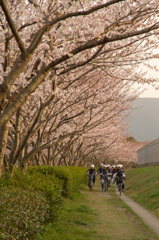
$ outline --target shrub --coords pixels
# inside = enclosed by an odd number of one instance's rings
[[[47,176],[49,175],[53,177],[51,178],[58,179],[56,178],[60,179],[56,182],[59,184],[60,182],[60,185],[58,185],[58,189],[60,186],[60,190],[63,196],[66,197],[71,197],[73,193],[73,192],[77,190],[81,184],[86,182],[86,169],[81,167],[76,167],[72,166],[66,167],[68,166],[42,166],[40,167],[32,167],[28,169],[28,171],[30,174],[37,173],[35,174],[39,173],[43,175],[41,176]]]
[[[35,235],[43,231],[44,225],[48,222],[53,222],[58,216],[61,210],[63,200],[62,196],[67,197],[72,197],[73,193],[78,190],[80,185],[86,181],[86,171],[84,168],[74,167],[61,167],[43,166],[39,167],[35,166],[33,167],[29,167],[25,172],[21,172],[17,170],[12,179],[8,176],[2,177],[0,180],[0,195],[1,193],[0,202],[0,239],[13,239],[8,235],[12,235],[16,240],[21,239],[25,240],[30,239],[35,239]]]
[[[41,232],[43,229],[44,222],[48,219],[49,215],[49,205],[46,198],[39,192],[30,191],[19,188],[14,187],[10,188],[4,186],[0,191],[0,223],[1,239],[10,239],[6,235],[1,233],[7,232],[18,240],[19,239],[35,239],[36,234]]]
[[[13,185],[18,187],[22,187],[24,189],[28,189],[34,191],[40,191],[44,197],[48,200],[50,207],[49,213],[50,220],[54,220],[54,218],[58,217],[58,213],[61,209],[62,205],[62,191],[63,185],[61,181],[49,172],[51,168],[52,167],[47,167],[48,172],[47,170],[46,172],[42,174],[42,169],[45,169],[45,167],[30,167],[23,175],[19,172],[16,173],[12,182]]]

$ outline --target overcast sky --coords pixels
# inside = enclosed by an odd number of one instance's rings
[[[141,89],[145,89],[146,87],[146,90],[139,96],[142,98],[159,98],[159,90],[156,90],[155,87],[150,86],[152,85],[146,84],[144,86],[142,85]],[[158,68],[159,64],[159,59],[155,58],[157,59],[153,59],[149,61],[149,64],[152,66],[156,67],[158,70],[158,71],[148,69],[147,73],[147,77],[153,77],[158,79],[158,87],[159,89],[159,66]],[[140,85],[136,84],[135,84],[137,88]],[[141,69],[139,69],[140,71],[143,67],[141,64]],[[155,53],[157,53],[156,51]]]
[[[149,85],[146,85],[147,90],[139,96],[142,98],[159,98],[159,90],[155,90],[155,88]]]

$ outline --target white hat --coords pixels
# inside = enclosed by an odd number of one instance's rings
[[[124,166],[122,164],[118,164],[118,168],[122,168]]]

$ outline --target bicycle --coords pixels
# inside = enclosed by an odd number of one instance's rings
[[[117,180],[118,184],[118,190],[121,196],[121,192],[123,191],[123,176],[119,176],[121,177],[118,177],[118,182]]]
[[[103,177],[104,181],[103,186],[105,192],[108,191],[109,181],[108,183],[108,178],[106,174],[104,174]]]
[[[118,183],[118,190],[121,196],[122,188],[122,183]]]
[[[104,182],[103,175],[101,172],[99,175],[99,179],[100,185],[103,191],[103,186]]]
[[[89,187],[92,192],[93,188],[94,183],[93,182],[94,174],[89,174]]]
[[[107,174],[108,180],[108,185],[110,188],[111,185],[112,173],[107,172],[109,173]]]

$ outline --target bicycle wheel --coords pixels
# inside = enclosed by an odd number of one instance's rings
[[[92,192],[93,188],[93,179],[91,179],[90,182],[90,189]]]
[[[122,188],[122,184],[121,183],[117,184],[119,185],[119,188],[118,189],[121,196]]]
[[[104,181],[104,190],[105,192],[108,191],[108,183],[106,178]]]

